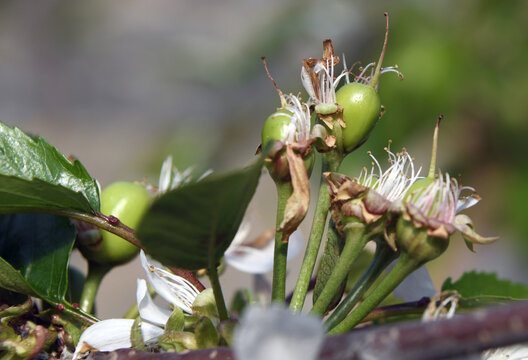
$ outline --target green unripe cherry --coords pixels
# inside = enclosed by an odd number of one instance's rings
[[[280,109],[268,117],[265,122],[261,134],[262,146],[264,149],[270,140],[274,140],[283,141],[287,134],[287,129],[291,121],[290,116],[293,114],[288,110],[284,109]]]
[[[262,149],[266,147],[270,141],[284,141],[287,135],[287,130],[292,120],[290,116],[294,114],[291,111],[281,108],[267,118],[262,129],[261,136]],[[289,172],[289,167],[284,148],[282,149],[279,156],[274,158],[273,162],[267,162],[266,165],[272,177],[275,181],[289,181],[290,177]],[[311,174],[315,160],[314,151],[311,151],[304,159],[305,166],[309,175]]]
[[[136,227],[148,207],[150,202],[150,198],[148,193],[144,186],[135,183],[122,181],[113,183],[102,191],[101,196],[101,212],[106,215],[112,215],[116,217],[124,224],[132,228]],[[116,235],[103,230],[101,230],[102,237],[100,241],[92,246],[80,246],[81,253],[89,260],[97,263],[119,265],[127,262],[133,259],[139,251],[137,247]]]
[[[381,102],[378,94],[373,86],[354,82],[342,86],[336,93],[336,100],[343,110],[343,117],[347,127],[342,129],[343,143],[346,152],[352,151],[366,141],[375,124],[379,118],[381,107]]]

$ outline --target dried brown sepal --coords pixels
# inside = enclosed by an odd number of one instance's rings
[[[366,211],[374,215],[382,215],[386,213],[390,206],[391,202],[374,190],[370,189],[365,195],[363,199]]]
[[[318,63],[323,63],[326,67],[326,63],[331,64],[332,60],[335,67],[339,62],[339,57],[335,57],[334,52],[332,41],[329,39],[323,40],[323,57],[319,59],[317,58],[313,58],[303,59],[303,65],[304,69],[309,76],[311,84],[313,88],[316,99],[320,102],[320,85],[319,76],[314,70],[314,69]]]
[[[323,175],[327,183],[332,201],[337,202],[342,202],[350,200],[355,199],[364,194],[369,188],[359,184],[353,180],[344,175],[338,173],[328,172],[324,172]]]
[[[296,153],[290,145],[286,145],[286,152],[289,165],[290,174],[293,190],[292,194],[287,201],[284,213],[284,217],[279,227],[278,231],[282,231],[282,241],[284,242],[288,241],[289,236],[296,230],[304,218],[308,209],[310,198],[310,185],[308,176],[302,156]]]
[[[384,229],[384,238],[386,242],[391,248],[394,252],[398,251],[396,244],[396,233],[391,225],[391,224],[394,220],[391,216],[387,216],[388,220],[385,224]]]
[[[343,110],[341,106],[337,106],[337,111],[333,113],[329,114],[325,114],[317,113],[319,120],[323,122],[330,130],[333,130],[334,126],[336,122],[342,127],[340,128],[344,128],[346,127],[346,123],[344,120],[343,114]]]

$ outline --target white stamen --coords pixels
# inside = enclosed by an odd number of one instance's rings
[[[391,166],[384,172],[381,166],[375,157],[369,151],[369,155],[373,161],[373,165],[370,173],[364,168],[359,177],[358,182],[363,185],[373,189],[388,200],[391,201],[402,199],[405,194],[414,182],[420,178],[421,166],[416,173],[412,158],[406,151],[396,155],[390,151],[390,148],[386,148]]]

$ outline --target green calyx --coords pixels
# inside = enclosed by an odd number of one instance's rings
[[[397,222],[396,229],[396,240],[397,246],[400,251],[405,253],[416,262],[423,264],[436,258],[442,254],[447,248],[449,244],[449,239],[442,238],[428,235],[426,227],[415,227],[414,224],[410,221],[400,217]]]

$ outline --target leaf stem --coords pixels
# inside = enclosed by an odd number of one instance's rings
[[[369,237],[365,235],[365,225],[361,223],[354,223],[348,225],[346,232],[346,241],[342,252],[331,274],[322,291],[316,301],[310,313],[316,315],[323,315],[326,311],[328,307],[339,288],[346,279],[354,262],[357,258],[368,241]]]
[[[228,320],[228,313],[222,291],[218,273],[217,268],[217,264],[215,260],[214,252],[210,250],[209,254],[209,258],[208,275],[210,282],[215,298],[215,300],[218,310],[220,321]]]
[[[99,213],[91,214],[61,209],[50,212],[58,215],[65,216],[94,225],[101,229],[105,230],[118,236],[128,241],[137,247],[144,250],[144,248],[136,237],[133,229],[120,222],[114,223],[107,217],[104,215]]]
[[[283,233],[277,230],[275,234],[274,257],[273,269],[272,292],[271,298],[272,302],[277,302],[284,303],[286,295],[286,273],[287,261],[288,241],[283,241]],[[277,205],[276,228],[278,229],[284,218],[284,214],[287,201],[293,192],[292,182],[283,182],[279,181],[276,183],[277,195],[278,196]]]
[[[364,318],[388,295],[411,273],[421,265],[418,263],[408,255],[404,253],[402,253],[397,264],[373,291],[350,315],[328,332],[329,335],[340,334],[350,330],[358,324]]]
[[[101,282],[104,277],[113,266],[105,264],[102,264],[90,261],[88,263],[88,272],[83,289],[81,296],[80,303],[80,307],[84,312],[88,313],[92,312],[96,296]]]
[[[330,198],[327,186],[322,174],[327,171],[337,171],[341,161],[341,155],[332,151],[322,155],[322,169],[320,180],[319,193],[309,238],[302,265],[290,305],[290,309],[294,311],[301,311],[303,307],[308,289],[315,265],[326,223],[328,211],[330,204]]]
[[[397,257],[397,253],[392,250],[383,240],[377,240],[376,250],[372,262],[354,286],[338,306],[326,320],[325,324],[328,329],[331,329],[343,320],[379,276],[384,269]]]

